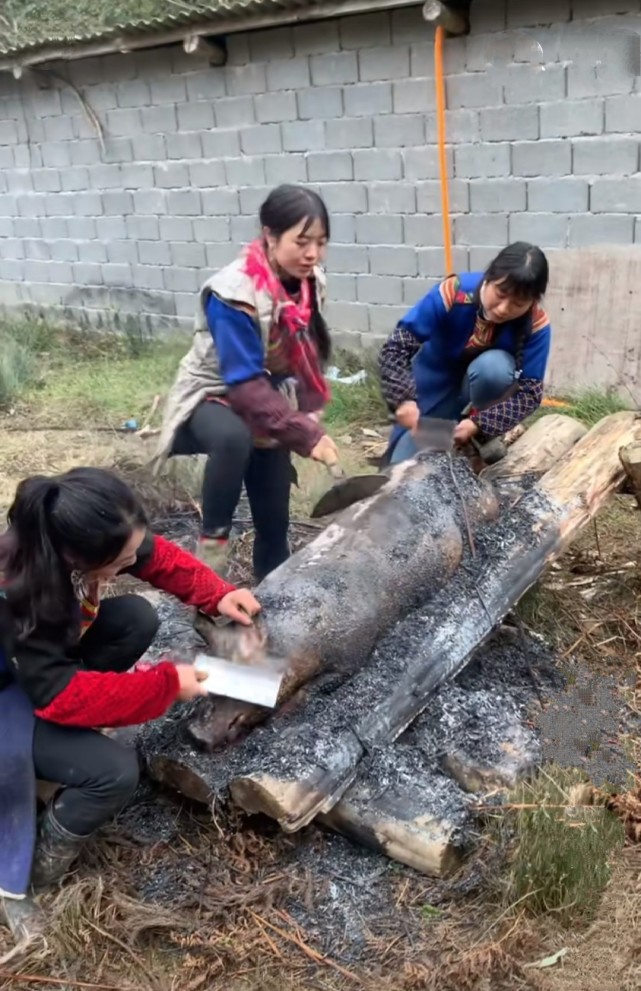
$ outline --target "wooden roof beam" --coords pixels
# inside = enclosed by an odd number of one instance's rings
[[[469,33],[470,28],[469,17],[469,4],[465,5],[449,3],[441,0],[427,0],[423,7],[423,16],[424,20],[435,27],[443,27],[449,36],[461,36]]]

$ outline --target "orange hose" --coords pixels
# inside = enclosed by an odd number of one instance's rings
[[[446,99],[443,60],[443,45],[445,34],[444,28],[440,26],[436,28],[434,54],[437,124],[439,163],[441,186],[441,202],[444,244],[445,270],[445,275],[453,274],[452,246],[450,212],[449,188],[446,147],[446,121],[445,117]]]

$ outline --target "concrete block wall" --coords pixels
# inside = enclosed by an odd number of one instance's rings
[[[0,305],[33,306],[99,326],[130,319],[157,331],[190,325],[197,291],[205,275],[228,262],[257,231],[257,209],[270,188],[284,180],[312,184],[325,198],[332,215],[332,243],[328,259],[331,325],[350,344],[388,333],[398,317],[444,274],[434,92],[432,35],[416,7],[229,37],[229,64],[215,69],[174,47],[53,65],[56,78],[0,75]],[[471,35],[446,42],[448,158],[456,269],[479,268],[509,240],[526,238],[553,250],[599,244],[641,244],[640,77],[641,0],[473,0]],[[59,82],[66,73],[73,88]]]

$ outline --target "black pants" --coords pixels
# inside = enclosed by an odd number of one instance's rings
[[[202,493],[203,535],[214,537],[227,537],[231,529],[233,516],[240,498],[244,481],[255,529],[253,557],[255,579],[259,581],[288,557],[289,502],[292,471],[290,452],[282,448],[263,449],[254,447],[250,432],[240,417],[227,407],[219,403],[203,401],[177,433],[172,454],[208,454]]]
[[[118,813],[132,796],[138,784],[139,766],[136,752],[93,730],[61,726],[41,719],[36,719],[33,750],[36,775],[39,779],[64,785],[54,802],[54,814],[60,825],[76,836],[88,836]],[[123,672],[128,670],[148,648],[156,633],[159,621],[156,612],[146,599],[132,594],[104,600],[95,621],[82,638],[76,652],[88,669],[106,672]]]

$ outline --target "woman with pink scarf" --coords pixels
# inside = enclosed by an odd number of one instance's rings
[[[158,455],[158,465],[172,455],[204,453],[208,456],[202,494],[203,525],[198,554],[219,573],[224,573],[228,558],[232,518],[245,483],[255,529],[253,560],[256,582],[288,558],[289,495],[293,477],[291,451],[331,466],[337,462],[337,448],[319,422],[330,395],[323,371],[331,350],[330,334],[322,314],[325,292],[322,264],[330,232],[328,212],[321,198],[311,190],[286,184],[272,191],[259,211],[261,234],[238,258],[205,282],[198,301],[194,342],[180,368],[167,402]]]

